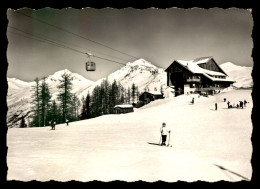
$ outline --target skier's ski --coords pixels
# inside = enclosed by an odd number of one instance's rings
[[[156,143],[152,143],[148,142],[148,144],[162,146],[160,144]]]
[[[172,147],[172,145],[163,145],[156,143],[152,143],[148,142],[148,144],[160,146],[165,147]]]

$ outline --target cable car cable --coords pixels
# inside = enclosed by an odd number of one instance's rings
[[[140,59],[136,57],[131,55],[115,49],[106,45],[103,44],[99,42],[97,42],[88,38],[84,37],[72,32],[67,30],[54,25],[49,23],[42,20],[28,15],[20,12],[18,11],[14,11],[14,12],[30,18],[38,21],[39,22],[46,24],[60,30],[65,32],[76,36],[92,42],[105,47],[117,52],[121,53],[136,59]]]
[[[54,42],[50,40],[40,37],[37,37],[41,39],[42,40],[40,40],[36,38],[31,38],[32,39],[33,39],[44,42],[47,41],[47,43],[58,46],[59,47],[69,50],[71,50],[85,55],[86,53],[73,48],[69,47],[65,45],[60,44],[56,42]],[[116,61],[104,58],[99,56],[93,55],[93,57],[94,57],[105,60],[119,64],[124,65],[125,65],[127,64]],[[30,35],[34,37],[35,37],[34,35],[27,32],[25,32],[16,28],[9,26],[7,27],[9,27],[24,33],[28,35]],[[22,35],[21,36],[29,38],[31,37],[26,36]],[[7,31],[13,33],[15,32]],[[17,35],[21,35],[20,34],[17,33]]]
[[[60,40],[56,40],[59,41],[62,43],[69,45],[74,46],[78,48],[86,49],[86,50],[94,52],[105,55],[106,56],[110,56],[110,57],[125,61],[128,61],[123,59],[122,59],[115,56],[110,55],[103,53],[102,53],[95,51],[85,48],[71,44],[64,42]],[[38,38],[42,38],[41,36],[42,36],[46,38],[46,36],[39,34],[36,35],[34,34],[29,33],[14,27],[9,25],[8,27],[9,27],[16,30],[20,31],[29,35],[33,35],[38,37],[39,35],[40,37]],[[52,39],[50,40],[54,40],[56,39]]]

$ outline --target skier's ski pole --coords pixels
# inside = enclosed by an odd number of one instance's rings
[[[160,135],[159,146],[161,142],[162,135]]]
[[[170,131],[169,134],[168,147],[170,144]]]

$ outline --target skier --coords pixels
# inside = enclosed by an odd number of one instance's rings
[[[215,110],[217,110],[217,103],[215,103]]]
[[[67,118],[66,121],[67,127],[69,124],[69,120]]]
[[[226,98],[224,98],[224,102],[226,102]]]
[[[165,144],[167,137],[167,133],[170,133],[171,131],[166,129],[166,123],[162,123],[162,127],[160,131],[161,131],[161,136],[162,140],[161,147],[162,145],[166,146],[166,142]]]

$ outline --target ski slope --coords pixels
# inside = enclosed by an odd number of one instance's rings
[[[7,158],[8,172],[7,179],[27,181],[34,180],[42,181],[55,180],[64,182],[72,180],[85,181],[99,180],[104,181],[121,180],[130,182],[141,180],[149,182],[154,182],[160,180],[168,182],[184,181],[191,182],[199,180],[213,182],[222,180],[234,182],[242,180],[244,176],[250,180],[252,175],[251,158],[252,153],[251,136],[252,131],[251,114],[252,107],[251,90],[231,90],[214,96],[204,97],[182,95],[174,98],[168,98],[155,101],[131,113],[118,115],[107,115],[96,118],[70,123],[68,127],[64,124],[57,125],[54,132],[50,127],[34,128],[16,128],[8,129],[7,138],[8,151]],[[147,143],[158,143],[160,139],[160,129],[162,122],[166,123],[167,128],[171,130],[170,142],[174,147],[163,147]],[[227,98],[232,104],[245,99],[250,103],[243,109],[227,109],[227,104],[223,102],[223,98]],[[194,105],[189,104],[192,96],[196,99]],[[215,102],[218,102],[218,110],[215,112]],[[221,170],[218,166],[225,168]]]

